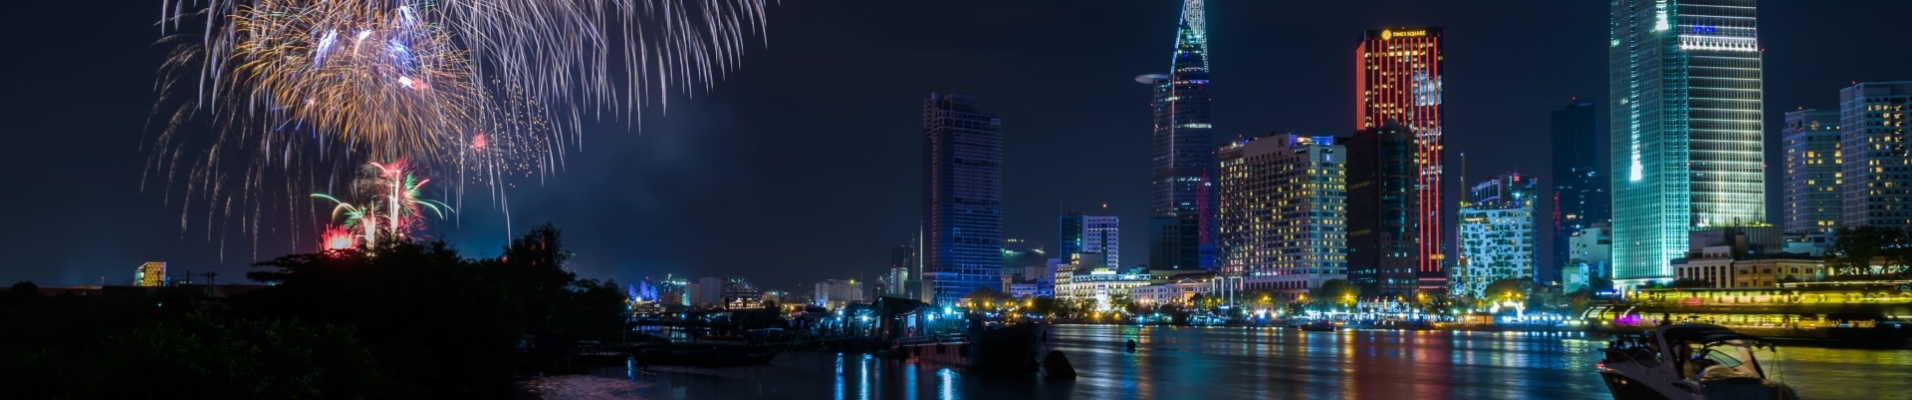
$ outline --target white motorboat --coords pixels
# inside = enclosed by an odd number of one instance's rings
[[[1755,352],[1774,348],[1771,343],[1757,337],[1738,333],[1721,326],[1708,324],[1676,324],[1660,327],[1649,333],[1620,339],[1604,350],[1606,357],[1596,367],[1616,400],[1653,399],[1682,400],[1797,400],[1797,394],[1784,383],[1767,379],[1766,372],[1756,359]]]

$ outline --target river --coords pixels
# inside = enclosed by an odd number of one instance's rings
[[[656,368],[647,372],[607,369],[588,375],[541,378],[530,383],[532,389],[551,399],[731,399],[735,398],[936,399],[1199,399],[1611,399],[1592,366],[1600,357],[1601,338],[1574,333],[1347,330],[1336,332],[1304,332],[1293,329],[1205,327],[1056,326],[1049,340],[1069,357],[1081,376],[1077,380],[1056,382],[977,375],[944,365],[907,363],[857,354],[813,353],[785,354],[766,367],[728,369]],[[1777,353],[1760,352],[1770,376],[1789,383],[1806,399],[1857,399],[1912,398],[1912,350],[1846,349],[1782,346]],[[1140,343],[1132,354],[1123,346],[1130,338]]]

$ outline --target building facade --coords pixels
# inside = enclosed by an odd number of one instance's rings
[[[1762,98],[1762,60],[1757,35],[1756,0],[1614,0],[1610,10],[1610,123],[1613,172],[1614,284],[1630,288],[1675,277],[1668,261],[1685,255],[1687,232],[1697,228],[1759,225],[1765,222]]]
[[[924,289],[918,298],[935,304],[950,304],[977,288],[999,288],[1003,245],[1002,222],[1002,142],[1001,121],[993,115],[982,111],[970,95],[932,93],[924,102],[924,153],[923,221],[924,261],[921,277]]]
[[[1843,216],[1840,226],[1871,226],[1902,230],[1912,226],[1912,185],[1912,158],[1908,158],[1908,143],[1906,135],[1907,105],[1912,103],[1912,81],[1895,82],[1863,82],[1841,90],[1840,125],[1843,184],[1841,209]]]
[[[1059,230],[1061,234],[1059,240],[1059,257],[1063,258],[1065,263],[1074,264],[1079,263],[1084,253],[1101,254],[1107,265],[1120,266],[1119,225],[1119,218],[1112,215],[1088,215],[1073,211],[1060,217]]]
[[[1108,267],[1087,267],[1069,268],[1065,267],[1068,271],[1058,273],[1054,291],[1055,298],[1059,300],[1090,302],[1097,310],[1107,310],[1117,305],[1118,301],[1130,300],[1130,288],[1151,285],[1151,275],[1146,271],[1126,271]]]
[[[813,299],[814,305],[832,309],[842,308],[848,304],[868,302],[865,295],[863,283],[853,279],[838,280],[831,279],[816,283]]]
[[[1459,259],[1450,279],[1452,286],[1450,294],[1478,299],[1489,284],[1497,280],[1512,278],[1535,279],[1537,271],[1536,220],[1537,180],[1517,173],[1511,173],[1481,182],[1470,190],[1469,201],[1463,202],[1459,214]]]
[[[1421,245],[1418,190],[1414,132],[1396,123],[1379,127],[1358,131],[1345,143],[1348,159],[1346,170],[1347,212],[1348,278],[1369,295],[1405,294],[1419,289],[1421,260],[1432,255],[1420,253]]]
[[[892,248],[889,267],[885,275],[880,281],[880,286],[877,291],[879,296],[886,296],[906,298],[915,298],[916,286],[912,284],[918,269],[916,263],[920,258],[914,245],[899,245]]]
[[[1165,305],[1184,306],[1191,306],[1193,297],[1197,295],[1209,296],[1214,286],[1210,282],[1190,278],[1170,279],[1165,282],[1129,288],[1129,296],[1136,304],[1146,307]]]
[[[1787,232],[1803,233],[1832,231],[1837,228],[1839,220],[1843,218],[1841,200],[1842,187],[1840,114],[1836,111],[1799,110],[1786,113],[1782,142],[1784,146],[1784,207],[1783,226]]]
[[[1217,174],[1212,135],[1204,0],[1185,0],[1176,35],[1169,74],[1142,75],[1137,81],[1153,86],[1153,173],[1151,191],[1150,267],[1160,269],[1187,269],[1210,268],[1213,263],[1213,215],[1216,199],[1211,194],[1213,180]]]
[[[1610,277],[1612,239],[1610,226],[1605,223],[1596,223],[1575,233],[1569,240],[1569,260],[1561,280],[1564,292],[1571,293],[1583,287],[1591,287],[1595,289],[1607,289],[1601,284]]]
[[[1788,241],[1776,227],[1753,227],[1749,228],[1713,228],[1693,231],[1690,235],[1690,248],[1683,258],[1674,260],[1671,265],[1677,279],[1706,281],[1710,288],[1742,288],[1775,287],[1782,283],[1821,281],[1828,275],[1824,259],[1806,254],[1784,253]]]
[[[1288,134],[1241,141],[1224,147],[1219,151],[1220,166],[1219,261],[1223,275],[1242,277],[1241,290],[1264,290],[1300,294],[1319,287],[1323,281],[1347,278],[1347,233],[1346,148],[1335,145],[1333,136],[1310,137]]]
[[[1552,183],[1553,187],[1551,220],[1554,243],[1552,263],[1539,268],[1538,277],[1541,282],[1565,281],[1559,270],[1572,264],[1569,239],[1592,224],[1606,222],[1610,219],[1611,199],[1607,188],[1610,183],[1605,168],[1599,161],[1600,134],[1596,127],[1596,106],[1593,100],[1576,99],[1563,108],[1552,112],[1551,120],[1552,142]]]
[[[1439,27],[1367,30],[1354,51],[1358,61],[1356,75],[1357,129],[1376,129],[1395,121],[1411,132],[1412,190],[1406,194],[1413,197],[1410,252],[1413,257],[1412,269],[1416,275],[1415,290],[1445,290],[1445,227],[1443,172],[1443,138],[1442,78],[1444,73],[1443,30]]]
[[[150,261],[142,264],[136,268],[134,282],[133,286],[146,287],[156,287],[167,286],[171,278],[167,273],[167,263],[158,261]]]

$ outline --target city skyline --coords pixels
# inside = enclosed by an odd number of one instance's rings
[[[1131,232],[1145,225],[1147,188],[1132,183],[1149,172],[1139,160],[1147,155],[1147,117],[1121,115],[1140,113],[1142,99],[1128,78],[1138,71],[1159,71],[1162,33],[1175,29],[1162,19],[1181,4],[1150,4],[1123,15],[1054,38],[1081,59],[1038,75],[1066,77],[1052,96],[1009,99],[1030,81],[1001,81],[1027,72],[964,60],[918,72],[923,77],[883,77],[899,90],[874,89],[840,105],[873,110],[843,119],[860,122],[846,133],[789,135],[788,125],[820,124],[808,114],[829,115],[825,109],[790,101],[791,95],[760,96],[764,91],[825,93],[821,82],[766,82],[812,74],[822,67],[806,61],[831,50],[818,43],[858,32],[841,26],[843,8],[787,3],[770,11],[805,16],[779,20],[788,29],[772,33],[771,46],[709,96],[673,100],[670,113],[647,116],[640,135],[623,123],[594,123],[588,148],[571,156],[565,173],[513,195],[510,207],[518,227],[551,220],[581,244],[578,267],[593,275],[627,277],[676,272],[690,274],[750,273],[775,287],[881,269],[887,248],[906,241],[916,225],[912,205],[886,206],[887,199],[910,196],[880,187],[912,187],[911,138],[881,138],[913,129],[914,120],[897,123],[892,103],[908,103],[931,90],[955,90],[975,94],[1029,137],[1007,139],[1006,235],[1033,238],[1053,229],[1053,208],[1058,199],[1082,208],[1107,201]],[[1569,15],[1557,35],[1526,42],[1492,36],[1518,26],[1435,6],[1378,7],[1383,13],[1356,13],[1352,7],[1211,3],[1209,30],[1215,33],[1214,50],[1218,84],[1215,115],[1220,137],[1278,130],[1345,136],[1347,40],[1366,28],[1442,24],[1452,36],[1471,31],[1472,52],[1481,56],[1523,43],[1558,43],[1562,50],[1527,47],[1576,62],[1565,70],[1519,72],[1539,64],[1457,56],[1449,65],[1447,101],[1471,105],[1469,113],[1450,112],[1448,152],[1470,151],[1476,168],[1489,171],[1523,166],[1541,176],[1542,156],[1481,157],[1496,145],[1543,147],[1547,109],[1570,97],[1598,98],[1603,88],[1604,5],[1501,10],[1506,15]],[[55,170],[18,178],[16,185],[75,189],[68,200],[22,196],[7,200],[10,207],[65,217],[28,216],[22,223],[52,229],[46,233],[11,237],[6,242],[49,249],[9,263],[0,279],[78,284],[125,276],[123,270],[148,260],[165,260],[183,269],[243,272],[251,261],[290,251],[289,227],[254,242],[229,233],[180,228],[182,216],[139,188],[138,166],[110,160],[88,165],[68,164],[95,151],[65,144],[79,135],[32,135],[7,165],[15,170]],[[95,104],[83,113],[22,108],[28,131],[107,135],[105,155],[134,152],[149,104],[150,63],[113,61],[107,54],[85,54],[68,71],[42,71],[48,83],[25,82],[25,92],[55,104]],[[1780,118],[1773,110],[1836,107],[1832,93],[1852,81],[1903,79],[1877,67],[1830,67],[1800,59],[1823,58],[1851,45],[1813,41],[1806,30],[1768,18],[1783,28],[1760,39],[1782,60],[1769,55],[1766,135],[1772,141]],[[818,226],[845,219],[877,221],[819,235],[830,241],[792,240],[764,252],[783,256],[716,263],[707,256],[735,243],[771,243],[763,236],[728,237],[727,231],[685,223],[691,215],[749,219],[788,218],[791,226]],[[984,3],[964,7],[883,5],[863,12],[901,14],[877,28],[943,22],[947,15],[1001,15],[998,24],[1037,30],[1035,20],[1067,14],[1059,4]],[[509,235],[493,205],[471,198],[458,219],[435,224],[430,233],[478,253],[492,252]],[[804,200],[768,206],[752,203],[770,193],[801,193],[785,182],[790,165],[831,171],[824,186],[858,199],[851,202]],[[130,33],[101,53],[151,54],[147,13],[105,14]],[[1764,14],[1820,16],[1863,14],[1864,4],[1797,5],[1764,4]],[[1303,58],[1255,56],[1256,38],[1271,34],[1295,36],[1285,53]],[[1496,90],[1501,78],[1543,78],[1532,89]],[[779,272],[769,265],[820,264],[815,271]],[[1003,38],[966,28],[982,45],[1007,43]],[[797,124],[743,121],[741,116],[759,114]],[[107,251],[87,252],[66,242],[107,244]],[[1250,15],[1303,23],[1252,24]],[[885,61],[901,67],[936,58],[908,58]],[[980,54],[1016,56],[1027,50],[992,49]],[[723,159],[749,155],[769,158],[736,164]],[[1133,250],[1148,248],[1134,233],[1125,245]],[[1331,16],[1329,21],[1309,23],[1295,15]],[[873,46],[906,38],[860,38]],[[825,146],[792,147],[800,136]],[[1873,28],[1855,25],[1835,32],[1847,34]],[[1105,122],[1070,116],[1108,115]],[[1880,58],[1857,64],[1893,65]],[[1111,100],[1058,101],[1086,96]],[[895,168],[900,175],[867,171]],[[114,99],[86,101],[104,93]],[[62,182],[88,182],[76,189]]]

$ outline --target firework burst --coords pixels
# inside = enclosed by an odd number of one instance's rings
[[[369,163],[364,169],[364,174],[355,187],[354,194],[365,201],[355,204],[327,194],[315,193],[311,197],[333,202],[332,220],[342,220],[344,231],[355,230],[361,232],[363,248],[373,248],[381,237],[403,240],[414,237],[422,229],[427,210],[433,216],[442,219],[453,209],[443,202],[422,197],[420,192],[430,180],[418,177],[406,168],[406,163],[401,161],[389,163]],[[333,239],[329,230],[325,239],[329,247]]]
[[[290,211],[318,206],[302,194],[350,175],[366,161],[408,159],[420,166],[458,173],[452,196],[462,197],[464,183],[482,184],[498,206],[512,181],[554,173],[569,147],[581,147],[581,126],[587,119],[633,117],[650,105],[665,106],[669,93],[703,91],[737,65],[743,50],[763,34],[766,0],[162,0],[162,44],[174,47],[155,86],[163,98],[154,107],[160,130],[147,165],[148,175],[163,181],[168,201],[182,199],[181,229],[187,229],[196,210],[202,211],[208,232],[235,224],[247,233],[257,233],[275,198]]]

